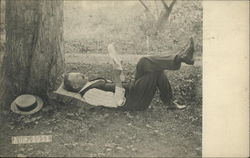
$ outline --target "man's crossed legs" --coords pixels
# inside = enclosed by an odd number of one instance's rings
[[[180,109],[185,108],[185,106],[179,105],[173,100],[173,96],[171,86],[167,77],[166,70],[179,70],[182,62],[192,65],[194,64],[193,56],[194,50],[194,43],[192,38],[190,38],[189,45],[183,49],[180,53],[176,55],[162,56],[154,56],[142,57],[139,61],[136,66],[135,81],[130,83],[123,82],[123,86],[126,90],[126,101],[125,105],[119,108],[130,110],[142,110],[147,108],[150,104],[155,94],[157,87],[160,92],[160,97],[164,104],[171,108],[175,108]],[[95,87],[103,90],[110,91],[114,91],[115,87],[115,83],[101,83]]]

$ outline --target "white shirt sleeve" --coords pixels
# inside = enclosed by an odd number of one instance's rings
[[[125,89],[120,87],[117,87],[116,85],[115,90],[114,98],[117,105],[118,106],[120,106],[124,105],[126,100],[125,95]]]
[[[83,97],[86,101],[87,102],[92,105],[97,106],[114,107],[116,107],[124,105],[126,100],[124,96],[125,94],[125,88],[115,87],[115,93],[101,90],[94,88],[89,90],[85,93]]]

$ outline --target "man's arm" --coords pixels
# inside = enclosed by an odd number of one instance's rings
[[[122,86],[122,84],[120,76],[122,72],[122,70],[120,70],[114,69],[114,76],[115,90],[114,99],[117,105],[118,106],[120,106],[124,105],[125,101],[126,101],[125,96],[125,90]]]
[[[125,90],[122,86],[121,75],[123,70],[121,66],[121,62],[118,57],[118,55],[114,47],[114,45],[113,43],[108,45],[108,49],[110,57],[113,59],[113,75],[115,86],[115,90],[114,99],[117,104],[117,106],[120,106],[124,104],[126,99],[125,98]]]
[[[120,78],[122,71],[123,70],[119,70],[114,68],[114,82],[116,86],[122,88],[122,84],[121,77]]]

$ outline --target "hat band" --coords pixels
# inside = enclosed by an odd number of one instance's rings
[[[32,110],[36,108],[37,106],[37,101],[35,101],[35,103],[27,107],[21,107],[17,105],[17,107],[20,111],[24,111],[27,112]]]

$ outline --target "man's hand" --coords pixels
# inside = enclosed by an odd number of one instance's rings
[[[121,73],[122,75],[122,70],[118,69],[114,69],[113,72],[114,70],[114,76],[120,77]]]

